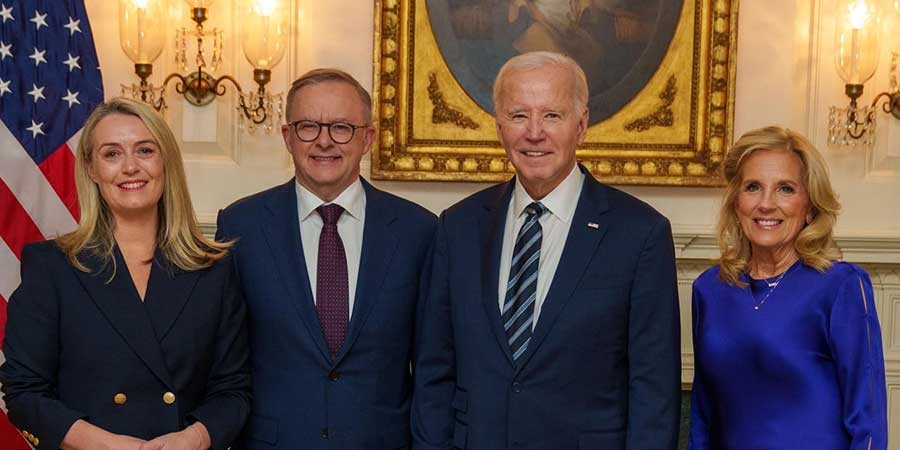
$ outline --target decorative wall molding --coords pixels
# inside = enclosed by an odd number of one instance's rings
[[[839,237],[835,240],[844,254],[843,260],[859,264],[900,264],[900,236],[895,237]],[[677,259],[698,260],[714,261],[720,254],[716,239],[713,233],[679,232],[677,228],[673,233]]]

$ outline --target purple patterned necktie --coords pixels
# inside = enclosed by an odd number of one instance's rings
[[[347,332],[349,313],[348,278],[346,257],[344,247],[337,228],[337,222],[344,210],[340,205],[333,204],[319,206],[316,210],[323,220],[323,225],[319,241],[317,265],[316,296],[316,307],[318,316],[327,345],[333,360],[338,354]]]

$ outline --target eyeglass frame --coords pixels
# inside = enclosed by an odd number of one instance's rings
[[[371,127],[372,126],[368,124],[360,125],[356,125],[349,122],[340,121],[330,122],[322,122],[306,119],[301,119],[286,124],[294,129],[294,136],[302,142],[313,142],[319,138],[323,127],[327,129],[329,138],[335,143],[341,145],[349,143],[355,136],[355,131],[358,129]],[[349,139],[343,142],[336,140],[332,134],[332,125],[342,124],[350,126],[352,130]],[[316,135],[311,139],[308,140],[300,137],[297,126],[302,122],[307,122],[316,124],[318,128]]]

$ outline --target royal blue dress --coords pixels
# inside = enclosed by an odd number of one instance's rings
[[[823,274],[797,261],[760,306],[754,309],[770,290],[765,280],[752,280],[745,275],[741,278],[752,286],[738,288],[719,280],[719,266],[706,270],[694,283],[692,305],[695,372],[692,394],[689,450],[763,450],[804,449],[827,450],[884,450],[887,445],[886,392],[881,334],[876,312],[871,283],[865,271],[853,264],[837,262]]]

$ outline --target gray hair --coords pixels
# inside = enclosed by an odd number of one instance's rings
[[[290,111],[298,91],[304,87],[314,85],[325,82],[341,82],[346,83],[355,89],[363,106],[363,110],[366,123],[371,122],[372,114],[372,103],[370,94],[365,89],[357,80],[347,73],[339,69],[333,68],[321,68],[308,71],[292,83],[291,87],[287,95],[286,108],[286,112]]]
[[[515,72],[532,70],[552,65],[569,68],[573,82],[573,98],[575,111],[584,111],[587,107],[589,91],[586,76],[582,68],[573,59],[566,55],[548,51],[536,51],[522,54],[509,59],[501,68],[493,84],[493,99],[495,113],[499,102],[501,90],[504,78],[510,73]]]

